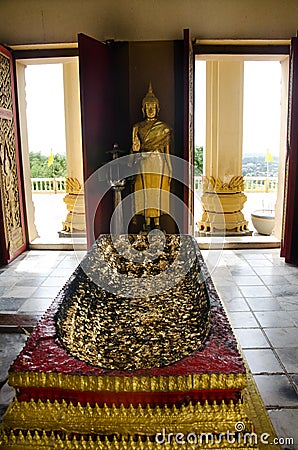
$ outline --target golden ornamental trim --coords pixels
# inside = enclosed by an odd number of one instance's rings
[[[243,176],[233,176],[229,182],[224,182],[219,178],[204,176],[203,183],[203,192],[229,193],[238,193],[244,191],[244,180]]]
[[[11,372],[9,375],[9,384],[14,387],[19,388],[27,388],[31,387],[46,388],[56,388],[81,391],[91,391],[98,392],[102,391],[117,392],[171,392],[195,390],[234,389],[243,390],[247,385],[247,381],[246,374],[241,373],[223,374],[212,373],[210,374],[191,374],[183,376],[142,376],[138,377],[104,376],[84,376],[70,375],[52,372],[48,373],[38,372]]]
[[[156,442],[152,442],[149,437],[131,437],[127,438],[123,437],[117,438],[116,435],[113,439],[106,437],[103,438],[98,436],[96,438],[73,435],[70,439],[67,435],[62,437],[57,433],[52,432],[49,438],[45,432],[30,431],[24,432],[20,431],[15,433],[12,431],[8,433],[4,431],[0,439],[0,445],[3,450],[28,450],[32,449],[39,450],[73,450],[77,449],[82,450],[161,450],[161,448],[164,450],[198,450],[198,444],[193,444],[189,443],[182,445],[174,440],[168,441],[162,444]],[[219,445],[217,442],[205,444],[202,448],[207,449],[220,450],[225,449],[229,450],[233,449],[244,450],[251,448],[257,449],[256,445],[244,444],[242,438],[233,443],[223,437]]]
[[[48,399],[46,402],[39,401],[20,402],[15,399],[3,418],[3,429],[41,429],[47,431],[51,430],[56,431],[63,429],[67,433],[88,434],[91,429],[93,433],[106,435],[115,434],[128,435],[143,434],[150,435],[158,433],[163,428],[170,429],[172,433],[180,432],[187,434],[194,430],[198,433],[210,432],[217,433],[224,433],[235,428],[235,424],[240,421],[243,423],[247,432],[253,432],[253,427],[247,416],[242,401],[235,403],[231,400],[228,404],[223,401],[219,404],[206,402],[184,405],[179,407],[171,406],[142,407],[142,405],[125,407],[106,406],[100,407],[96,405],[92,407],[88,404],[84,407],[79,403],[75,406],[71,403],[55,401],[51,403]]]
[[[66,180],[66,193],[73,194],[79,194],[81,190],[81,185],[78,179],[76,178],[71,177],[67,177]]]

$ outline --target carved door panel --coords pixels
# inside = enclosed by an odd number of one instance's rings
[[[13,71],[12,57],[9,51],[0,45],[0,263],[4,264],[8,263],[22,252],[26,247],[24,228],[24,221],[22,203],[20,170],[16,121],[16,108],[14,92]]]

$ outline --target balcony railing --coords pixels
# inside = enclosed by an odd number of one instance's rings
[[[253,177],[246,176],[244,179],[244,192],[253,192],[257,193],[266,192],[277,192],[278,181],[278,177]],[[194,187],[195,191],[202,190],[202,176],[195,176]]]
[[[244,191],[249,192],[277,192],[278,182],[278,177],[250,177],[246,176],[248,177],[244,177]]]
[[[65,177],[60,177],[62,178],[31,178],[31,184],[32,192],[35,193],[65,193],[66,191],[66,181]]]
[[[66,193],[66,179],[63,177],[59,178],[31,178],[31,185],[33,193]],[[278,183],[278,177],[244,177],[244,192],[276,192]],[[202,190],[202,176],[195,176],[194,183],[194,187],[195,191]]]

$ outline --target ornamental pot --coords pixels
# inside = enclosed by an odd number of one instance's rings
[[[257,210],[252,213],[251,212],[251,217],[254,228],[256,229],[259,234],[266,235],[271,235],[272,232],[274,227],[275,221],[275,214],[274,210]]]

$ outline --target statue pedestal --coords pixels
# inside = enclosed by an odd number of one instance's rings
[[[210,328],[208,336],[201,346],[184,357],[169,365],[133,370],[114,370],[91,365],[69,354],[57,337],[57,314],[64,302],[75,288],[81,275],[78,267],[30,336],[23,350],[10,368],[9,383],[16,388],[16,396],[3,418],[0,441],[3,449],[71,449],[75,448],[90,449],[158,449],[162,443],[165,449],[180,448],[195,449],[201,434],[211,433],[215,442],[201,448],[262,448],[253,442],[246,441],[243,432],[250,433],[254,431],[256,418],[265,417],[266,429],[262,428],[258,432],[270,431],[271,436],[275,433],[267,422],[265,410],[255,412],[256,404],[261,402],[254,396],[254,406],[247,395],[248,375],[233,332],[199,251],[197,256],[210,300]],[[182,433],[188,447],[178,444],[177,440]],[[229,433],[234,433],[234,443],[227,437]]]
[[[204,192],[201,198],[204,210],[201,221],[198,222],[198,228],[200,232],[213,233],[220,232],[235,233],[248,232],[248,223],[244,218],[242,211],[245,202],[247,198],[243,192],[243,176],[233,177],[229,183],[224,183],[219,179],[215,179],[212,177],[204,177],[203,190]]]
[[[86,228],[85,217],[85,212],[84,195],[82,191],[81,186],[78,180],[75,178],[66,177],[66,191],[67,193],[63,200],[65,202],[68,212],[66,219],[62,223],[63,231],[71,233],[80,233],[85,232]]]

